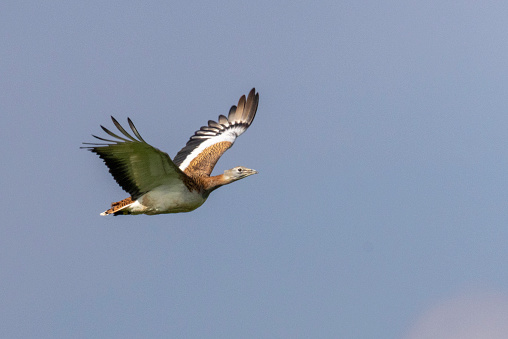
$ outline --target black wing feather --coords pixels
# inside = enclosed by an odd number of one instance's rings
[[[192,136],[190,138],[186,145],[179,151],[173,160],[176,165],[180,166],[191,153],[202,143],[208,140],[228,131],[228,129],[242,127],[244,131],[250,126],[254,119],[257,110],[259,98],[259,93],[255,93],[255,87],[250,92],[247,99],[243,95],[239,100],[238,106],[232,106],[229,111],[228,117],[219,114],[218,122],[211,120],[208,121],[208,126],[203,126]]]
[[[99,155],[104,161],[115,180],[119,185],[135,199],[147,192],[161,185],[170,185],[177,181],[181,181],[185,174],[175,165],[167,154],[155,148],[144,141],[139,134],[133,123],[129,120],[129,125],[138,139],[136,139],[129,135],[121,125],[112,117],[113,122],[120,132],[131,140],[121,137],[103,127],[106,133],[119,140],[112,140],[94,136],[96,138],[110,143],[83,143],[91,146],[80,147],[89,150]]]

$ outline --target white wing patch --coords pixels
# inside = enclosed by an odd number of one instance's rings
[[[237,137],[245,131],[245,128],[237,127],[233,127],[229,129],[225,132],[207,140],[203,142],[188,155],[185,159],[179,166],[180,170],[184,171],[188,166],[202,151],[211,146],[217,143],[225,141],[230,142],[233,144]]]
[[[240,98],[237,106],[232,106],[227,117],[221,114],[216,122],[209,119],[207,126],[203,126],[190,138],[185,147],[179,151],[173,160],[174,164],[178,166],[180,170],[185,171],[192,162],[205,150],[209,147],[221,142],[228,142],[232,145],[238,136],[245,132],[253,121],[256,114],[259,99],[259,95],[253,87],[247,98],[243,96]],[[223,152],[218,153],[214,163],[210,168],[212,169],[216,162]]]

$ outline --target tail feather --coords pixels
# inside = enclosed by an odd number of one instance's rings
[[[117,202],[113,202],[111,205],[111,208],[105,211],[99,215],[104,216],[112,214],[116,216],[116,215],[125,214],[130,214],[128,210],[123,210],[127,207],[133,203],[134,203],[134,200],[132,200],[132,197],[130,197]]]

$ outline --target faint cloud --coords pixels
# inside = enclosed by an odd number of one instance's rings
[[[418,318],[405,337],[405,339],[475,339],[481,338],[496,339],[504,339],[508,338],[508,295],[497,292],[472,292],[464,293],[458,296],[444,301],[432,307]]]

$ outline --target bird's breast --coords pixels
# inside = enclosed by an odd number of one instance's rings
[[[160,186],[142,196],[138,200],[146,209],[146,214],[173,213],[192,211],[200,206],[206,201],[206,197],[202,193],[195,191],[189,191],[185,185],[179,185],[177,186]]]

